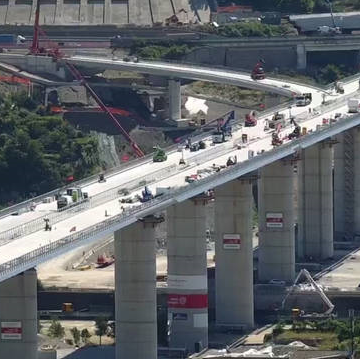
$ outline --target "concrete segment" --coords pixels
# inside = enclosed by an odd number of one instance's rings
[[[293,194],[294,196],[293,180],[294,174],[293,167],[290,163],[280,160],[261,169],[258,190],[259,222],[259,256],[258,275],[260,281],[266,282],[272,279],[278,279],[290,282],[294,281],[295,273],[295,248],[294,217]]]
[[[206,242],[205,236],[206,230],[206,206],[200,201],[189,200],[167,208],[168,263],[168,313],[170,324],[169,346],[173,348],[187,348],[190,352],[194,352],[196,343],[200,342],[202,347],[208,347],[208,316],[207,293],[207,275]]]
[[[215,214],[216,248],[216,323],[220,325],[242,326],[243,325],[248,328],[252,328],[254,324],[253,281],[253,261],[252,228],[253,203],[252,186],[251,182],[244,180],[235,180],[219,187],[215,188]],[[229,244],[224,244],[224,235],[235,234],[240,235],[240,244],[239,248],[234,247],[230,248]]]
[[[30,19],[31,13],[31,9],[32,5],[30,1],[24,0],[9,0],[9,2],[6,20],[7,24],[28,24]]]
[[[145,358],[152,359],[157,359],[157,322],[156,299],[156,266],[155,243],[155,231],[153,225],[137,222],[119,231],[115,232],[115,254],[116,258],[115,269],[115,306],[116,328],[116,358],[120,359],[128,357],[130,352],[133,359],[141,359]]]
[[[169,87],[169,116],[170,120],[176,121],[180,119],[181,119],[181,84],[180,80],[177,80],[171,79],[168,81]]]
[[[111,5],[111,23],[119,23],[128,24],[129,22],[129,9],[127,1],[126,2],[114,0],[112,0]]]
[[[0,346],[0,358],[23,359],[37,359],[37,272],[33,269],[25,272],[1,283],[0,284],[0,325],[1,329]],[[5,330],[9,333],[7,338],[5,338]],[[17,332],[13,333],[15,327]],[[20,337],[15,338],[16,334]]]
[[[80,0],[63,0],[63,21],[66,23],[72,24],[77,23],[80,21]]]
[[[54,24],[56,19],[56,4],[57,0],[47,0],[41,2],[40,19],[39,19],[41,24],[47,25]]]
[[[148,25],[153,23],[152,21],[151,10],[149,5],[149,1],[137,0],[128,0],[128,7],[129,11],[130,23],[137,25]]]
[[[310,257],[320,259],[325,259],[333,256],[333,191],[332,170],[333,148],[328,144],[324,143],[320,143],[302,151],[301,159],[299,163],[298,171],[299,175],[299,194],[298,198],[299,224],[299,230],[298,235],[300,248],[302,244],[303,249],[302,253],[304,257]]]
[[[165,19],[169,17],[173,14],[173,10],[171,5],[171,1],[166,1],[160,2],[156,0],[151,0],[151,4],[153,17],[155,23],[158,22],[165,23]]]
[[[105,12],[105,5],[104,0],[87,0],[87,16],[89,24],[102,24],[106,22],[104,22]]]

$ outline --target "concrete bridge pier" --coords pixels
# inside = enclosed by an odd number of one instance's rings
[[[156,262],[155,239],[155,224],[164,219],[151,216],[142,219],[133,224],[115,232],[115,308],[116,330],[116,359],[128,358],[130,354],[132,359],[157,359],[157,317],[156,294]]]
[[[23,359],[37,359],[37,274],[35,270],[31,269],[5,281],[0,284],[0,326],[1,330],[0,343],[0,358]]]
[[[298,44],[296,48],[297,56],[297,69],[300,70],[305,70],[307,67],[307,52],[304,44]]]
[[[294,188],[293,184],[294,176],[293,162],[285,160],[278,160],[278,161],[260,169],[260,178],[258,183],[259,229],[259,254],[258,275],[260,282],[267,282],[273,279],[283,280],[287,282],[293,282],[295,275],[295,242],[294,219]]]
[[[333,148],[331,144],[323,142],[312,146],[302,151],[301,157],[298,168],[299,182],[298,208],[299,224],[298,239],[299,237],[299,248],[302,248],[303,257],[308,258],[312,258],[320,260],[333,257],[333,182],[332,170]]]
[[[185,348],[192,353],[208,346],[208,302],[207,279],[206,236],[206,205],[209,198],[203,195],[172,206],[167,209],[168,265],[168,295],[169,347],[174,348]]]
[[[253,259],[252,230],[253,200],[251,179],[244,177],[215,188],[215,220],[216,242],[216,322],[218,326],[244,327],[248,329],[252,328],[254,324],[253,275]]]
[[[176,79],[169,79],[168,83],[169,95],[169,119],[175,121],[180,120],[181,118],[181,84],[180,80]]]
[[[336,136],[338,142],[334,148],[334,229],[334,238],[338,241],[350,241],[353,239],[354,231],[354,157],[354,130],[351,129]]]

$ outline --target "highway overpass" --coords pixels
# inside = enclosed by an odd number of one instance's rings
[[[232,139],[220,144],[213,144],[210,134],[201,137],[207,145],[206,149],[194,153],[174,148],[168,151],[167,162],[153,163],[149,157],[135,161],[124,168],[114,169],[108,174],[106,183],[98,183],[93,177],[78,184],[90,195],[89,200],[58,212],[52,197],[43,203],[43,197],[34,200],[35,210],[29,211],[30,202],[16,207],[17,216],[9,215],[13,209],[0,212],[1,217],[0,286],[0,321],[11,335],[10,325],[27,340],[22,341],[1,339],[0,356],[6,351],[13,353],[14,359],[20,358],[26,349],[29,359],[36,358],[36,275],[31,268],[83,244],[100,239],[115,232],[116,267],[115,272],[116,294],[116,324],[119,329],[116,358],[125,358],[130,352],[133,359],[156,358],[155,242],[153,229],[162,218],[158,214],[167,210],[169,316],[171,323],[170,347],[187,347],[192,352],[197,342],[206,347],[208,338],[205,221],[205,205],[213,198],[209,190],[215,190],[217,324],[221,326],[244,327],[251,328],[254,324],[253,311],[252,244],[252,183],[259,180],[259,278],[262,283],[274,278],[291,282],[295,275],[295,255],[293,194],[294,166],[296,162],[300,184],[299,223],[301,256],[324,259],[332,256],[333,246],[332,220],[334,208],[332,203],[333,193],[332,170],[334,146],[335,150],[335,210],[338,216],[349,215],[343,220],[348,230],[352,218],[353,233],[359,230],[360,192],[357,186],[360,174],[360,137],[357,130],[351,130],[360,124],[360,115],[347,116],[347,99],[358,95],[359,77],[354,77],[345,82],[345,94],[326,93],[314,87],[268,79],[257,83],[265,87],[274,86],[285,91],[311,92],[313,100],[311,106],[291,108],[291,113],[307,133],[295,140],[287,140],[294,127],[289,123],[279,131],[284,143],[275,149],[271,142],[272,131],[265,128],[269,115],[260,117],[256,127],[243,127],[239,122],[234,126]],[[184,67],[177,65],[146,63],[127,63],[108,59],[73,57],[70,62],[79,65],[161,72],[179,77],[207,77],[208,81],[251,81],[248,76],[224,71]],[[141,193],[145,182],[154,193],[157,187],[170,187],[169,193],[144,203],[122,204],[118,200]],[[352,172],[354,186],[349,194],[341,185]],[[341,201],[349,195],[353,197],[352,208],[344,209]],[[230,156],[236,156],[238,163],[226,168],[225,163]],[[202,175],[193,183],[186,182],[185,177],[196,174]],[[52,231],[44,231],[44,219],[49,219]],[[286,107],[280,110],[287,118],[290,110]],[[183,155],[187,165],[178,164]],[[122,193],[125,188],[131,192],[128,196]],[[336,172],[344,167],[349,173]],[[338,138],[339,144],[335,145],[334,136]],[[349,134],[353,142],[349,147]],[[352,163],[346,162],[350,155]]]

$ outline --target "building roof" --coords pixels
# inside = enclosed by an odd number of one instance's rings
[[[244,345],[234,348],[227,352],[227,349],[217,350],[212,348],[196,358],[209,359],[232,358],[245,358],[268,359],[268,358],[275,359],[323,359],[327,358],[336,359],[343,359],[348,358],[348,352],[344,351],[319,350],[305,346],[307,345],[302,346],[297,343],[297,345],[268,345],[254,346]]]

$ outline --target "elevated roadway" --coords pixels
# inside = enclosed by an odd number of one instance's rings
[[[215,69],[197,66],[182,64],[162,62],[153,62],[147,61],[133,62],[129,62],[118,59],[107,58],[91,56],[73,56],[66,60],[68,62],[83,68],[102,71],[105,69],[111,69],[125,71],[133,71],[141,73],[183,79],[197,80],[214,82],[239,86],[251,89],[275,93],[283,96],[290,97],[297,93],[307,92],[308,86],[300,85],[287,87],[284,81],[273,79],[267,79],[259,81],[254,81],[248,73],[231,71],[222,69]]]
[[[313,92],[313,101],[310,107],[315,108],[310,115],[307,107],[296,107],[291,110],[302,127],[306,127],[310,133],[297,140],[288,141],[287,136],[293,129],[290,124],[279,133],[284,140],[284,145],[274,149],[271,143],[271,133],[264,130],[265,116],[261,117],[256,127],[244,128],[238,125],[234,130],[232,140],[213,146],[210,136],[203,138],[207,145],[206,149],[195,153],[183,152],[187,164],[183,166],[178,164],[183,153],[175,150],[169,151],[167,162],[155,163],[148,157],[133,163],[125,170],[114,171],[105,183],[97,183],[95,178],[85,180],[80,184],[83,190],[88,192],[90,196],[89,201],[57,213],[55,202],[38,204],[34,212],[26,212],[17,216],[5,216],[0,219],[0,227],[5,230],[0,234],[2,246],[0,253],[0,282],[89,241],[94,241],[130,224],[147,215],[159,212],[172,204],[184,201],[203,192],[251,172],[276,160],[294,155],[301,149],[327,139],[341,132],[360,124],[360,116],[344,117],[327,125],[323,125],[323,118],[334,118],[335,113],[347,113],[347,98],[358,95],[358,76],[345,83],[345,95],[332,94],[328,105],[321,105],[323,94],[321,90],[303,85],[290,84],[291,88],[300,92]],[[171,187],[171,192],[146,203],[121,204],[118,200],[124,197],[120,189],[129,188],[131,197],[139,193],[146,182],[155,193],[157,187]],[[238,159],[238,164],[217,172],[213,170],[213,164],[224,165],[228,157],[235,155]],[[202,178],[192,184],[186,183],[185,176],[200,173]],[[48,233],[44,231],[44,216],[48,216],[54,229]],[[114,66],[113,60],[96,58],[97,65]],[[150,72],[150,68],[160,72],[162,65],[148,64],[143,63],[144,69]],[[186,76],[198,76],[194,74],[187,75],[183,68],[172,65],[176,68],[166,67],[166,71],[182,72]],[[247,134],[249,142],[238,147],[243,134]],[[141,64],[130,64],[115,61],[120,66],[140,66]],[[75,64],[84,63],[80,57],[70,60]],[[274,79],[279,88],[284,88],[285,83]],[[20,213],[28,208],[30,204],[18,207]],[[228,72],[219,72],[217,76],[230,77]],[[283,108],[281,112],[288,115],[290,110]],[[93,60],[85,59],[84,61],[91,64]],[[200,69],[192,69],[200,74]],[[274,80],[265,80],[269,84]]]

